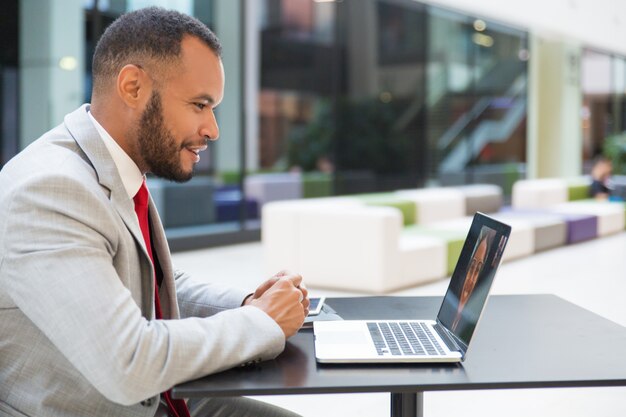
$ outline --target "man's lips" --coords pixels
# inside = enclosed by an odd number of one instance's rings
[[[205,151],[208,147],[206,143],[204,143],[204,144],[192,146],[192,145],[185,146],[184,149],[189,152],[193,155],[193,162],[197,164],[200,160],[200,152]]]
[[[186,146],[185,148],[190,151],[196,154],[197,155],[201,152],[206,150],[208,146],[205,143],[204,145],[192,146]]]

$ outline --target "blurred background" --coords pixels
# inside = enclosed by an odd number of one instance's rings
[[[217,112],[222,137],[204,155],[192,182],[176,185],[151,177],[149,186],[163,218],[173,251],[259,240],[262,206],[270,201],[380,192],[406,188],[479,183],[498,184],[509,197],[513,181],[524,178],[575,176],[588,173],[591,160],[609,145],[623,147],[626,119],[626,5],[616,0],[482,1],[347,0],[3,0],[0,21],[0,165],[45,132],[62,121],[63,116],[91,98],[91,55],[99,38],[108,25],[122,13],[154,4],[196,16],[214,30],[223,43],[226,78],[225,97]]]

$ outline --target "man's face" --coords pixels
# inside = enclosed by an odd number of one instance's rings
[[[139,149],[142,157],[146,164],[150,167],[150,171],[156,176],[179,182],[185,182],[192,178],[192,170],[186,169],[181,162],[180,154],[186,147],[185,143],[179,144],[175,137],[165,126],[162,107],[162,101],[159,91],[153,91],[149,102],[141,117],[137,132],[138,136]]]
[[[487,242],[484,238],[479,244],[472,257],[465,281],[462,290],[460,298],[460,303],[465,304],[473,291],[483,267],[486,256],[487,248]]]
[[[221,61],[213,51],[196,38],[188,37],[182,41],[182,58],[175,72],[162,82],[161,88],[154,87],[136,128],[137,140],[141,158],[148,170],[157,176],[179,182],[187,181],[192,178],[194,165],[200,160],[200,152],[206,150],[208,140],[217,140],[219,132],[213,109],[222,101],[224,86],[224,75]]]

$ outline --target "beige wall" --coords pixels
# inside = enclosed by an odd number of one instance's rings
[[[543,39],[531,35],[531,54],[529,73],[529,90],[527,152],[527,176],[531,178],[552,177],[568,177],[580,175],[582,171],[582,139],[581,118],[582,98],[580,78],[581,47],[577,44]]]

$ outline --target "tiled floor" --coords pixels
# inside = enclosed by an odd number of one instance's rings
[[[495,280],[493,294],[552,293],[579,305],[626,327],[626,232],[616,235],[536,254],[531,257],[503,264]],[[501,416],[566,417],[626,417],[626,388],[586,388],[578,389],[512,390],[425,393],[425,415],[429,417],[449,416],[480,417]],[[263,277],[261,244],[253,243],[220,248],[174,254],[175,265],[197,276],[212,280],[228,282],[253,290]],[[344,417],[349,416],[370,417],[389,416],[389,396],[385,394],[352,394],[348,395],[276,396],[259,398],[295,411],[306,417]],[[400,295],[443,295],[449,281],[443,280],[431,284],[401,291],[393,294]],[[311,295],[343,296],[358,294],[310,288]],[[616,357],[622,357],[626,352],[615,352]]]

